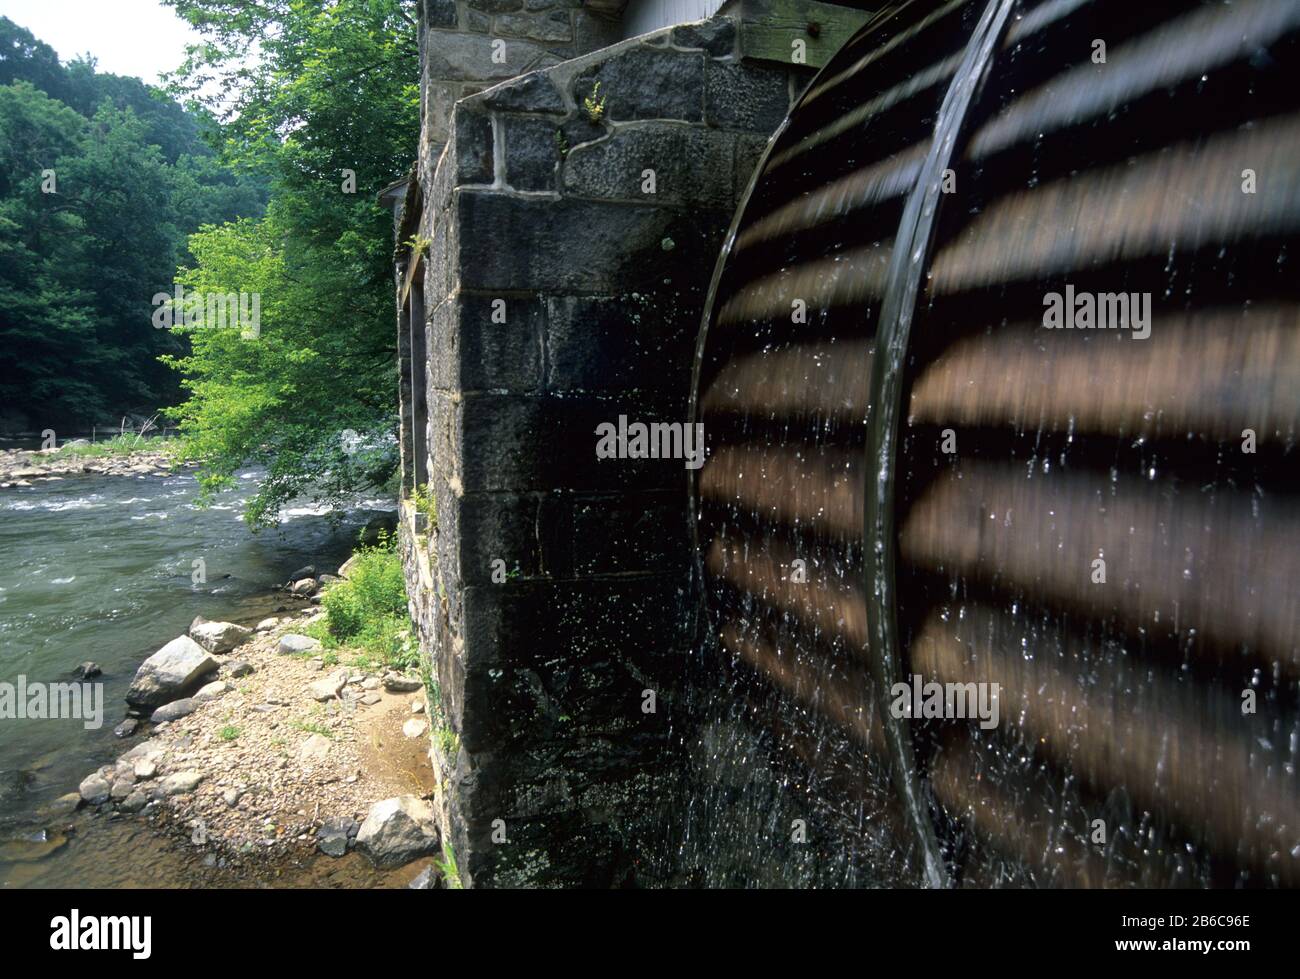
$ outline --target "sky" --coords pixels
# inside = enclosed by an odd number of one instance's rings
[[[169,8],[157,0],[0,0],[0,15],[9,18],[55,49],[62,63],[87,52],[97,58],[99,71],[137,77],[157,85],[160,73],[174,70],[183,61],[185,44],[199,41],[199,36]]]

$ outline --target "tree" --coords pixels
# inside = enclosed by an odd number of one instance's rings
[[[416,152],[419,131],[418,52],[411,0],[341,0],[325,8],[292,0],[255,2],[224,0],[165,0],[206,36],[174,80],[174,92],[196,96],[204,82],[221,82],[212,107],[224,104],[222,161],[271,177],[272,201],[265,220],[206,230],[189,241],[195,262],[180,278],[197,289],[234,293],[255,283],[261,294],[261,338],[251,343],[234,333],[191,332],[192,354],[168,361],[184,373],[188,398],[178,409],[189,453],[202,464],[201,480],[209,491],[225,484],[249,459],[267,464],[270,475],[248,506],[247,517],[254,526],[272,522],[281,506],[299,492],[332,503],[393,473],[397,422],[390,216],[376,201],[377,191],[408,170]],[[342,447],[359,443],[388,449],[350,456]],[[343,191],[345,169],[355,174],[355,193]],[[254,62],[244,56],[256,41],[259,54]]]

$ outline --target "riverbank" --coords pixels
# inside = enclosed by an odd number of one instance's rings
[[[81,809],[97,819],[138,819],[203,855],[206,863],[251,884],[265,881],[269,869],[319,854],[336,859],[357,850],[379,870],[405,869],[424,886],[437,885],[438,834],[426,798],[433,792],[424,688],[419,676],[370,665],[365,657],[326,647],[305,632],[320,633],[326,612],[310,607],[264,620],[252,628],[197,619],[187,635],[174,640],[143,664],[132,689],[145,685],[162,704],[140,711],[147,720],[128,720],[122,729],[134,744],[114,762],[100,767],[52,807],[51,817]],[[157,693],[162,661],[185,664],[169,674],[173,679],[193,672],[192,679]],[[294,583],[302,592],[308,578]]]
[[[0,489],[28,487],[41,480],[53,480],[83,475],[150,476],[166,476],[181,468],[192,468],[191,464],[177,465],[163,439],[123,436],[95,443],[84,439],[72,440],[57,448],[0,450]]]

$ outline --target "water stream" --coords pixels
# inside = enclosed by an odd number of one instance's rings
[[[0,493],[0,682],[67,682],[79,664],[92,660],[103,670],[104,714],[102,727],[88,730],[81,720],[0,720],[0,886],[214,886],[251,883],[227,877],[196,855],[162,840],[138,820],[110,820],[84,814],[56,821],[39,816],[40,808],[76,787],[84,776],[134,744],[115,737],[113,727],[125,717],[124,695],[141,660],[184,630],[196,615],[250,624],[287,602],[274,588],[306,563],[331,571],[346,558],[363,523],[388,504],[382,499],[362,500],[335,527],[321,510],[305,505],[287,510],[279,527],[254,536],[240,519],[243,502],[255,486],[258,473],[246,472],[207,509],[196,506],[197,483],[191,474],[132,477],[89,476],[46,481]],[[348,860],[317,868],[313,862],[281,872],[279,883],[337,884],[340,873],[355,883],[379,882],[361,861]],[[203,559],[205,581],[194,582],[195,560]]]

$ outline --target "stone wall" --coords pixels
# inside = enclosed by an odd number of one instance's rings
[[[428,361],[429,488],[437,504],[437,526],[427,539],[417,532],[408,504],[401,537],[414,615],[440,691],[433,755],[443,827],[466,882],[480,886],[653,883],[652,835],[671,799],[671,734],[675,688],[692,634],[686,507],[687,472],[683,459],[597,459],[596,426],[608,422],[686,422],[691,360],[705,294],[723,235],[769,134],[782,118],[803,76],[739,59],[735,24],[722,17],[648,34],[463,97],[451,108],[439,160],[421,160],[421,255]],[[457,9],[457,27],[469,25],[466,15],[505,17],[490,0]],[[456,60],[428,49],[434,71]],[[557,57],[540,39],[536,59]],[[583,12],[563,6],[575,28]]]

